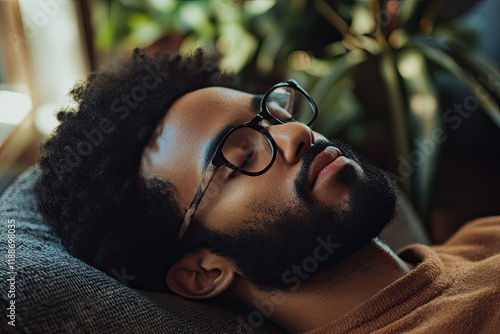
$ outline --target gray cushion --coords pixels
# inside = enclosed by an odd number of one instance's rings
[[[0,249],[2,260],[0,266],[0,297],[2,318],[0,332],[5,333],[215,333],[248,333],[252,332],[279,333],[284,332],[266,321],[261,325],[259,317],[255,313],[249,314],[240,310],[231,310],[210,304],[189,301],[173,295],[138,291],[130,288],[96,269],[69,255],[58,239],[52,232],[37,209],[37,204],[32,189],[39,172],[35,167],[26,172],[11,186],[7,189],[0,199]],[[9,298],[10,282],[6,280],[12,275],[5,259],[8,252],[8,220],[15,220],[15,263],[12,270],[18,273],[15,277],[15,297]],[[7,309],[11,300],[15,300],[15,327],[11,326],[5,321]]]

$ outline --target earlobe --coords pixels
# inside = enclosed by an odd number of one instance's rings
[[[186,254],[176,263],[169,269],[166,279],[167,284],[172,291],[184,297],[194,299],[205,299],[213,297],[224,291],[230,286],[234,279],[234,263],[229,259],[210,253],[205,249]]]

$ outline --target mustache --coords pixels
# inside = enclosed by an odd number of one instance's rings
[[[317,155],[321,153],[325,149],[330,146],[333,146],[339,149],[342,153],[342,155],[359,163],[360,163],[359,157],[350,146],[339,139],[332,139],[328,140],[319,140],[312,146],[305,151],[302,157],[303,162],[294,183],[295,190],[299,198],[300,199],[307,202],[312,202],[312,199],[309,194],[308,187],[308,178],[312,164]]]
[[[303,162],[296,178],[294,182],[295,190],[299,198],[304,201],[308,202],[312,201],[308,193],[307,184],[308,186],[308,178],[311,167],[313,162],[317,155],[321,153],[326,147],[332,146],[331,142],[323,140],[317,140],[315,144],[306,150],[303,154],[302,158]]]

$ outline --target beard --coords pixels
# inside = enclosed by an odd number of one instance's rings
[[[189,238],[190,244],[205,248],[215,254],[232,258],[239,269],[250,283],[263,290],[282,289],[307,279],[323,269],[346,258],[373,240],[394,218],[396,211],[397,192],[387,173],[358,155],[349,146],[338,140],[318,142],[304,153],[302,165],[294,184],[296,196],[290,200],[290,205],[286,207],[269,207],[269,201],[255,205],[265,218],[254,218],[241,223],[242,228],[231,235],[201,227],[195,227]],[[307,180],[313,159],[328,146],[334,146],[340,149],[343,155],[356,162],[361,166],[363,173],[351,164],[347,165],[336,174],[334,186],[346,186],[349,192],[348,201],[329,206],[321,203],[308,192]]]

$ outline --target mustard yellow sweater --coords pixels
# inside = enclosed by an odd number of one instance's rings
[[[418,264],[411,272],[382,290],[372,298],[362,303],[344,316],[308,333],[434,333],[473,334],[482,333],[495,334],[500,333],[500,216],[474,220],[463,227],[447,242],[440,246],[410,245],[399,251],[398,255],[405,261]]]

